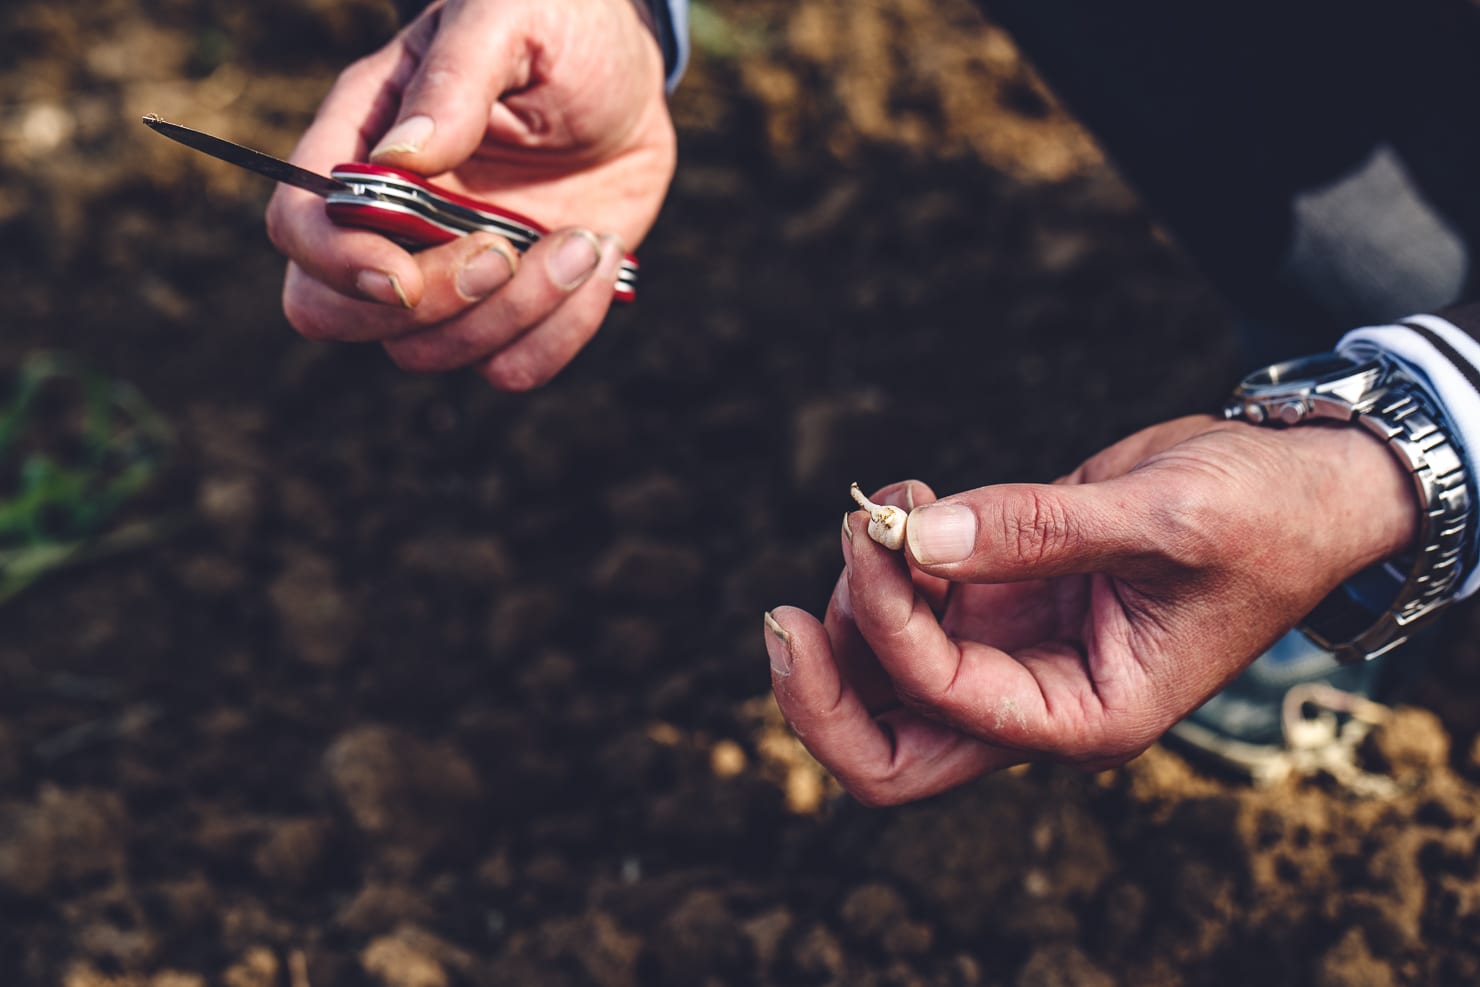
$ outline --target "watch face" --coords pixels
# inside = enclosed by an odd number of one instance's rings
[[[1254,372],[1244,379],[1242,387],[1246,389],[1259,389],[1286,386],[1293,382],[1313,385],[1352,373],[1363,364],[1336,353],[1322,353],[1298,358],[1273,365]]]

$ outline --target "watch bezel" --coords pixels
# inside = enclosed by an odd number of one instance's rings
[[[1255,398],[1267,394],[1280,394],[1315,388],[1365,372],[1380,365],[1377,360],[1359,360],[1334,352],[1326,352],[1295,358],[1264,367],[1249,374],[1239,384],[1237,392],[1240,396]]]

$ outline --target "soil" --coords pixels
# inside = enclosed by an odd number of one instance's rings
[[[77,987],[834,984],[861,985],[1461,984],[1480,979],[1480,656],[1472,614],[1450,621],[1419,690],[1360,749],[1365,788],[1326,770],[1262,787],[1215,775],[1158,746],[1122,769],[1091,775],[1043,765],[1007,772],[920,805],[868,811],[844,798],[790,737],[769,701],[760,613],[779,602],[822,607],[837,569],[836,522],[849,486],[918,475],[942,490],[1057,475],[1130,429],[1216,404],[1240,367],[1220,303],[999,32],[962,0],[720,0],[696,9],[696,62],[674,101],[683,158],[671,198],[643,254],[642,292],[553,385],[527,396],[499,395],[469,376],[408,377],[374,348],[311,344],[294,336],[278,310],[280,263],[261,231],[266,184],[163,142],[137,123],[149,111],[285,154],[339,68],[394,29],[389,6],[375,1],[19,0],[0,11],[0,367],[42,347],[64,350],[141,389],[177,430],[174,466],[136,513],[184,520],[173,538],[44,581],[0,612],[0,983]]]

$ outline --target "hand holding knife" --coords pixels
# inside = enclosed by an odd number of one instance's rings
[[[191,148],[282,183],[308,191],[325,198],[325,211],[334,224],[378,232],[411,250],[443,244],[469,233],[484,231],[502,236],[522,253],[549,231],[529,218],[439,187],[409,171],[368,163],[347,163],[336,166],[327,177],[264,153],[149,114],[142,121],[153,130]],[[638,263],[629,253],[622,263],[613,294],[616,301],[634,301]]]

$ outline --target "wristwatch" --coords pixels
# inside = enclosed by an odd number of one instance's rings
[[[1373,345],[1358,343],[1336,353],[1317,354],[1269,366],[1249,375],[1239,384],[1223,410],[1226,418],[1279,427],[1318,422],[1348,422],[1360,425],[1384,441],[1411,477],[1422,514],[1416,548],[1411,555],[1372,567],[1336,590],[1299,624],[1301,630],[1317,644],[1348,663],[1378,657],[1401,645],[1449,602],[1461,576],[1471,530],[1471,478],[1449,428],[1422,386]]]

